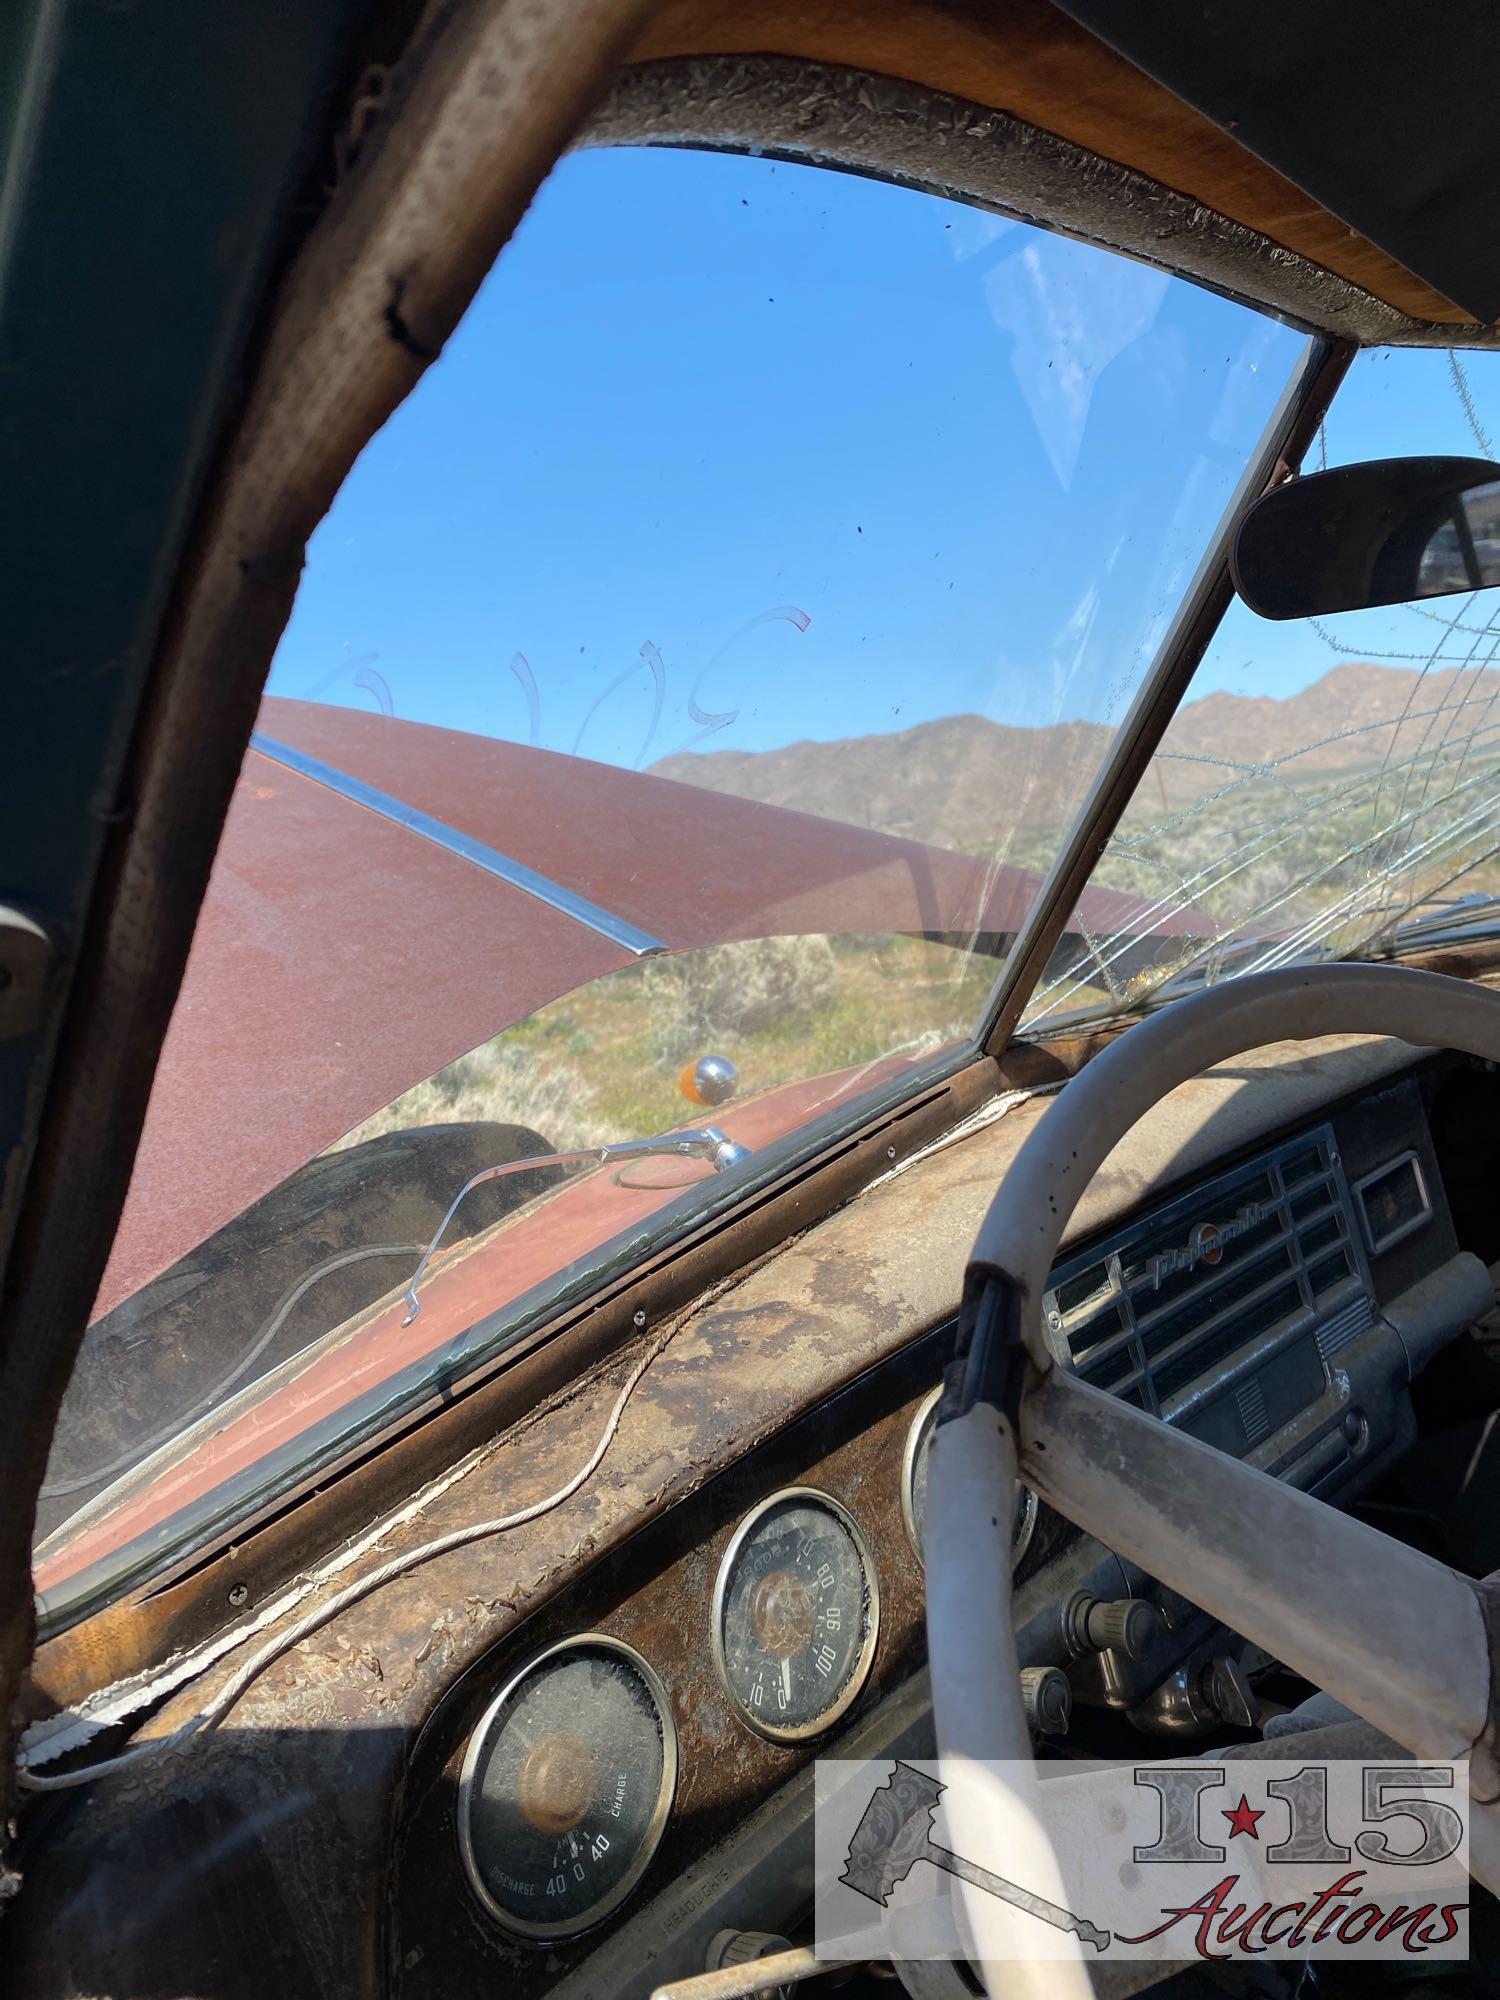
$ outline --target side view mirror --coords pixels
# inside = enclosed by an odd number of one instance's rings
[[[1500,584],[1500,466],[1478,458],[1422,457],[1369,461],[1297,478],[1263,496],[1241,521],[1231,555],[1231,573],[1239,594],[1253,611],[1268,619],[1283,620],[1459,593]]]

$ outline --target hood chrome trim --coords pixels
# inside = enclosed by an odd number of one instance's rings
[[[509,856],[341,770],[256,730],[251,736],[250,747],[272,761],[440,847],[447,852],[474,865],[620,946],[637,959],[663,953],[670,948],[662,941]]]

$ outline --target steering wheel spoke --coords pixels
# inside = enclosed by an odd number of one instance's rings
[[[1081,1527],[1339,1700],[1417,1757],[1475,1759],[1475,1787],[1490,1795],[1495,1773],[1484,1738],[1490,1701],[1490,1661],[1483,1611],[1475,1586],[1446,1566],[1305,1493],[1156,1420],[1054,1367],[1034,1382],[1023,1401],[1021,1470],[1039,1494]]]

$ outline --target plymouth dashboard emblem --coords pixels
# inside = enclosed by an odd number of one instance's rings
[[[1245,1234],[1259,1223],[1266,1211],[1261,1203],[1253,1202],[1241,1207],[1231,1220],[1221,1223],[1206,1221],[1196,1224],[1191,1230],[1185,1244],[1154,1256],[1151,1261],[1150,1273],[1153,1286],[1158,1289],[1167,1277],[1203,1266],[1213,1267],[1221,1262],[1227,1245]]]

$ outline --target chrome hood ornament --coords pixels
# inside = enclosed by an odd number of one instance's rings
[[[688,1101],[700,1105],[717,1107],[734,1096],[738,1087],[738,1072],[730,1058],[715,1054],[706,1054],[684,1068],[679,1077],[679,1090]]]

